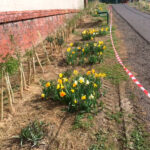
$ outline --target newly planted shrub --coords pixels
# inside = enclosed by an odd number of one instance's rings
[[[97,74],[93,68],[90,72],[89,70],[86,74],[79,74],[77,70],[74,70],[73,75],[68,78],[65,77],[64,74],[60,73],[59,76],[58,81],[54,80],[47,82],[43,83],[43,91],[42,95],[41,95],[43,99],[57,101],[61,102],[67,105],[68,107],[68,111],[72,112],[79,111],[91,112],[92,109],[96,107],[97,103],[97,100],[100,96],[99,91],[100,93],[101,83],[101,79],[99,79],[106,76],[106,75],[102,73]]]

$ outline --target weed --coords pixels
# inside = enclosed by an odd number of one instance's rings
[[[133,143],[132,147],[137,150],[149,150],[150,146],[150,143],[147,138],[149,136],[147,134],[143,132],[141,128],[136,128],[138,129],[134,129],[131,134],[131,140]]]
[[[26,127],[22,129],[20,134],[19,137],[21,146],[26,142],[30,142],[32,145],[32,147],[38,145],[38,142],[43,138],[45,133],[44,134],[45,128],[45,123],[41,121],[39,122],[40,121],[35,121],[31,123]]]
[[[121,112],[117,112],[115,113],[110,114],[108,112],[107,114],[109,118],[109,119],[114,120],[118,123],[121,123],[121,118],[123,117],[123,113]]]

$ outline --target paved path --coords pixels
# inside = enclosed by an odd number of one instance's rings
[[[146,14],[135,9],[130,7],[126,4],[115,4],[114,6],[113,4],[113,9],[123,18],[135,29],[138,34],[140,34],[144,39],[150,43],[150,15]]]

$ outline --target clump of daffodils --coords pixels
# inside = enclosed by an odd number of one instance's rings
[[[98,73],[93,69],[88,71],[87,72],[87,73],[81,75],[77,70],[74,70],[72,75],[68,78],[63,75],[65,74],[60,73],[57,80],[50,81],[43,84],[43,91],[41,95],[42,98],[45,99],[49,100],[58,101],[67,105],[68,106],[68,110],[71,111],[71,112],[85,110],[83,111],[89,112],[94,108],[97,106],[97,101],[100,96],[100,89],[102,84],[101,82],[101,78],[103,78],[107,75],[103,73]]]
[[[67,48],[66,57],[67,63],[71,65],[76,65],[91,64],[100,63],[103,59],[103,55],[106,48],[106,47],[103,41],[96,42],[92,41],[90,42],[89,42],[80,46],[74,47],[69,47]]]
[[[82,39],[85,40],[92,40],[93,41],[96,36],[102,36],[106,35],[109,31],[109,28],[107,27],[103,27],[99,29],[90,29],[82,31]]]

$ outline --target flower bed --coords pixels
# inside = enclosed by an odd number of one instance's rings
[[[103,26],[101,29],[94,29],[84,30],[82,33],[82,39],[85,40],[92,40],[97,36],[103,36],[107,34],[109,29],[108,27],[104,28]]]
[[[73,65],[91,64],[100,63],[103,59],[103,55],[104,51],[106,48],[106,46],[105,46],[103,41],[96,42],[92,41],[90,42],[89,42],[80,46],[74,47],[72,42],[67,50],[66,56],[67,62],[68,64]]]
[[[97,74],[93,68],[90,72],[89,70],[86,74],[79,74],[77,70],[74,70],[73,75],[72,75],[68,78],[61,73],[60,72],[59,77],[57,81],[56,80],[52,80],[48,82],[43,82],[43,92],[41,95],[42,98],[48,100],[58,101],[68,105],[68,111],[72,112],[79,111],[83,110],[81,111],[89,112],[94,108],[95,108],[97,104],[97,100],[100,96],[100,89],[102,84],[100,79],[106,76],[106,74],[102,73]]]

